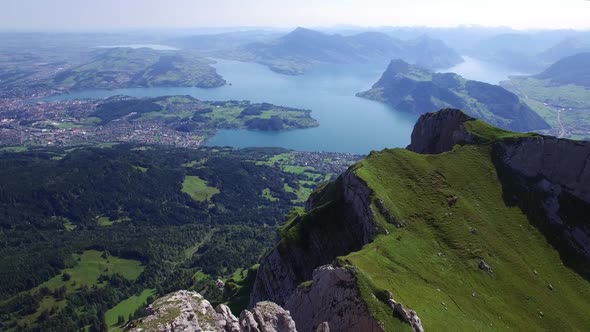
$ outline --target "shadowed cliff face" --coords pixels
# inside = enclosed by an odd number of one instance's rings
[[[507,204],[519,206],[529,217],[532,222],[540,229],[551,244],[560,252],[562,261],[585,277],[590,279],[590,222],[588,218],[590,211],[590,142],[579,142],[548,137],[535,137],[516,140],[502,141],[495,143],[493,156],[504,190],[504,197]]]

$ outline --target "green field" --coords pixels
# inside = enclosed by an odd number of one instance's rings
[[[148,170],[149,169],[144,167],[138,166],[133,166],[134,168],[135,169],[143,173],[146,173]]]
[[[155,289],[145,289],[141,294],[132,296],[129,298],[121,302],[114,307],[108,310],[105,314],[105,319],[110,331],[115,331],[122,330],[117,325],[119,315],[120,316],[124,317],[125,321],[127,321],[129,317],[133,315],[137,309],[142,308],[146,306],[148,298],[156,295]]]
[[[0,151],[7,152],[24,152],[28,151],[28,147],[24,146],[10,146],[6,147],[0,147]]]
[[[202,202],[210,200],[212,196],[221,192],[217,188],[208,186],[207,182],[196,176],[186,176],[183,183],[182,192],[187,193],[193,200]]]
[[[88,250],[79,255],[74,255],[75,266],[66,269],[60,274],[38,286],[32,291],[37,291],[46,286],[52,292],[64,286],[67,293],[71,293],[83,287],[102,286],[98,282],[98,278],[102,275],[111,275],[115,273],[119,274],[129,280],[133,281],[137,279],[144,269],[139,261],[120,258],[113,256],[109,256],[105,259],[102,252],[94,250]],[[25,316],[19,317],[18,320],[21,324],[31,324],[35,322],[42,312],[54,309],[60,310],[66,308],[67,300],[63,300],[57,301],[54,296],[44,296],[41,302],[39,308],[32,314]],[[71,278],[65,282],[63,278],[63,274],[68,274]],[[133,302],[122,305],[127,308],[132,307]],[[150,296],[151,294],[145,295],[142,293],[141,298]]]
[[[73,291],[83,286],[92,286],[96,284],[99,277],[101,274],[110,275],[117,273],[130,280],[136,280],[143,271],[144,268],[139,261],[120,258],[113,256],[109,256],[105,259],[102,252],[94,250],[85,251],[80,255],[73,255],[77,262],[74,267],[65,269],[64,272],[72,276],[68,282],[62,280],[62,275],[58,275],[42,284],[38,287],[48,287],[51,291],[66,285],[68,292]]]
[[[98,225],[101,226],[105,227],[107,226],[111,226],[115,224],[125,222],[131,220],[128,218],[122,218],[114,220],[112,220],[108,217],[104,216],[102,216],[98,218]]]

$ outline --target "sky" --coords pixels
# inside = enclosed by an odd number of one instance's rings
[[[518,29],[561,28],[590,29],[590,1],[585,0],[376,0],[164,0],[0,0],[0,29],[9,30],[90,30],[113,29],[171,28],[226,27],[327,27],[340,25],[371,26],[428,26],[445,27],[461,25],[506,26]]]

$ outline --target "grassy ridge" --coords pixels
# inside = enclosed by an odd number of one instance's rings
[[[391,234],[379,236],[360,251],[342,258],[359,269],[359,284],[365,300],[377,318],[385,322],[391,321],[391,315],[386,305],[376,299],[382,290],[390,290],[398,301],[417,311],[426,330],[490,330],[510,328],[520,330],[583,330],[590,327],[590,283],[563,265],[557,252],[536,228],[531,225],[520,209],[505,205],[502,196],[502,188],[491,159],[490,147],[468,145],[440,155],[419,155],[403,149],[389,150],[373,154],[359,164],[356,172],[375,192],[375,199],[382,199],[386,208],[407,227],[399,229],[383,223]],[[487,273],[477,267],[482,258],[492,267],[493,273]]]

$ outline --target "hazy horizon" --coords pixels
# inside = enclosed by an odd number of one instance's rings
[[[391,0],[326,0],[322,1],[304,0],[298,2],[263,0],[252,1],[220,0],[214,3],[201,0],[128,0],[123,2],[111,0],[89,3],[77,0],[5,0],[0,16],[0,30],[19,31],[84,31],[158,29],[255,28],[276,28],[285,29],[303,26],[312,28],[346,26],[357,27],[453,27],[460,26],[503,27],[519,30],[561,29],[590,30],[590,0],[564,0],[560,1],[538,0],[522,0],[518,2],[505,0],[484,3],[466,0],[450,0],[444,3],[433,0],[403,1]]]

